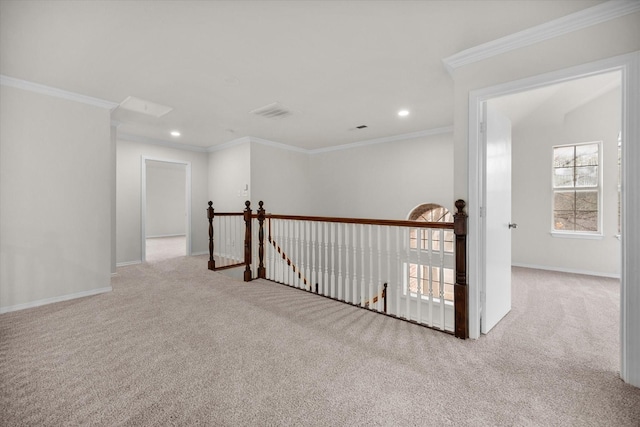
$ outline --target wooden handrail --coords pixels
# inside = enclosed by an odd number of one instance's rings
[[[309,216],[270,214],[266,213],[263,218],[270,219],[293,220],[317,222],[342,223],[372,225],[391,226],[395,226],[417,228],[426,228],[449,229],[453,230],[455,222],[428,222],[408,220],[396,220],[374,219],[352,218],[331,217]],[[256,214],[253,218],[257,218]]]

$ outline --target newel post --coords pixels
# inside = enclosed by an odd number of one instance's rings
[[[252,280],[251,273],[251,255],[252,241],[251,243],[252,235],[251,231],[252,215],[252,211],[250,207],[250,201],[246,201],[245,204],[246,207],[244,211],[245,230],[244,249],[245,266],[244,277],[244,281],[247,282]]]
[[[454,329],[456,337],[464,339],[468,338],[468,298],[467,275],[467,221],[468,215],[463,211],[466,205],[465,201],[459,199],[455,203],[457,211],[454,215],[454,231],[456,238],[455,256],[456,274],[456,281],[454,287],[454,296],[455,324]]]
[[[208,201],[207,215],[209,223],[209,253],[210,257],[208,263],[208,270],[215,270],[215,262],[213,252],[214,254],[214,230],[213,225],[214,213],[214,209],[212,206],[212,201]]]
[[[259,201],[259,208],[257,212],[257,217],[259,225],[259,230],[258,234],[259,242],[259,248],[258,252],[259,258],[258,274],[258,278],[266,279],[266,271],[264,263],[264,231],[265,211],[263,207],[263,201]]]

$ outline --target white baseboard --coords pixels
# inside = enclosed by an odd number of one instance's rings
[[[115,273],[111,273],[111,277],[114,278],[112,277],[117,277],[118,275],[118,274],[116,271]]]
[[[207,251],[200,251],[198,252],[192,252],[191,255],[192,256],[209,255],[209,252]]]
[[[36,307],[53,303],[65,301],[104,293],[113,291],[110,285],[109,287],[105,287],[61,296],[43,299],[26,303],[5,307],[0,307],[0,314]]]
[[[519,267],[552,271],[577,274],[620,279],[620,274],[610,273],[597,272],[579,269],[564,268],[560,267],[548,266],[535,265],[522,263],[512,263],[512,267]]]
[[[186,234],[182,233],[184,234],[172,234],[160,235],[146,236],[147,239],[152,238],[157,238],[176,237],[186,237]]]
[[[133,261],[121,262],[116,264],[116,267],[122,267],[132,265],[141,264],[141,260],[136,260],[138,261]]]

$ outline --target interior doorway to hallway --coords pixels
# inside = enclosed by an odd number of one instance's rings
[[[189,162],[143,157],[141,162],[142,170],[142,192],[141,257],[142,261],[154,262],[191,254],[190,230],[191,206],[190,200],[191,188],[191,171]]]

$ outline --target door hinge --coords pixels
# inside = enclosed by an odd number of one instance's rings
[[[480,218],[484,217],[484,207],[480,207],[479,210],[479,217],[482,217]]]

